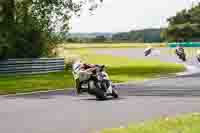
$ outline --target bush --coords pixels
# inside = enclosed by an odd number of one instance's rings
[[[45,48],[45,39],[43,39],[41,33],[37,31],[33,30],[28,31],[30,32],[25,33],[21,33],[17,35],[16,40],[13,45],[12,49],[13,49],[12,53],[10,53],[11,57],[20,58],[33,58],[42,56],[43,52]]]
[[[29,29],[28,31],[24,31],[16,30],[12,33],[14,34],[11,39],[7,39],[12,41],[8,42],[8,40],[6,45],[6,43],[2,43],[5,45],[0,46],[0,59],[17,58],[35,58],[44,56],[48,56],[51,54],[50,50],[54,48],[54,42],[53,37],[52,39],[48,33],[46,33],[42,32],[36,29]]]

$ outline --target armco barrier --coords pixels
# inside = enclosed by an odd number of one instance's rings
[[[167,46],[171,47],[175,47],[179,45],[183,47],[200,47],[200,42],[172,42],[167,44],[169,45]]]
[[[4,60],[0,61],[0,74],[31,74],[44,73],[53,72],[64,71],[65,66],[64,63],[64,58],[31,58],[27,59],[12,59]]]

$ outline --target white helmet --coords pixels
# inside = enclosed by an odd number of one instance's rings
[[[78,59],[74,61],[73,66],[73,70],[77,72],[78,70],[79,72],[80,68],[82,65],[83,64],[81,60],[79,59]]]
[[[200,55],[200,50],[197,50],[197,55]]]

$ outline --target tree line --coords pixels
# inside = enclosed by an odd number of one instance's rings
[[[107,42],[111,43],[121,42],[139,42],[143,43],[148,42],[162,42],[163,40],[160,35],[163,29],[159,29],[153,28],[155,29],[149,29],[137,30],[133,30],[129,32],[111,33],[103,33],[101,34],[91,33],[88,35],[87,33],[83,33],[79,35],[67,36],[66,36],[65,40],[66,42],[75,43],[96,43]]]
[[[82,38],[80,37],[68,38],[67,41],[72,42],[123,42],[142,42],[146,43],[151,42],[161,42],[165,41],[169,42],[174,41],[199,41],[200,43],[200,1],[199,3],[189,9],[185,9],[176,13],[176,15],[171,17],[167,19],[168,25],[167,27],[163,28],[158,28],[138,30],[133,30],[129,32],[116,33],[112,35],[112,38],[104,36],[97,36],[93,38]]]
[[[64,34],[69,31],[69,21],[72,15],[80,15],[80,12],[83,6],[87,7],[89,11],[93,11],[96,7],[97,9],[98,1],[102,2],[102,0],[81,0],[77,1],[69,0],[1,0],[0,3],[0,59],[15,58],[31,58],[36,57],[47,56],[51,55],[51,49],[53,49],[58,42],[60,38],[55,35],[55,33]]]
[[[69,25],[69,21],[73,15],[79,16],[83,7],[87,7],[89,11],[96,9],[103,0],[80,0],[76,1],[70,0],[1,0],[0,3],[0,59],[15,58],[29,58],[45,56],[51,56],[51,50],[61,41],[66,40],[66,34],[70,29]],[[129,32],[119,33],[113,34],[111,38],[103,36],[97,36],[91,40],[91,39],[86,40],[86,42],[94,41],[97,42],[115,41],[140,42],[150,42],[173,41],[181,40],[184,41],[200,41],[200,3],[196,4],[198,5],[193,6],[189,9],[185,9],[179,12],[174,16],[173,16],[166,20],[169,22],[168,27],[159,29],[155,29],[133,30]],[[67,41],[73,41],[75,40],[67,38]]]
[[[198,3],[198,4],[194,6],[189,9],[185,9],[179,12],[174,16],[171,17],[167,20],[169,24],[167,28],[162,32],[162,37],[163,37],[168,41],[200,41],[200,3]]]

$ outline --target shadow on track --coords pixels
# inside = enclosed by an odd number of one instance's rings
[[[114,101],[127,99],[123,97],[115,98],[110,97],[105,100],[99,100],[93,97],[91,98],[82,98],[78,100],[83,101],[112,101],[110,100]]]

